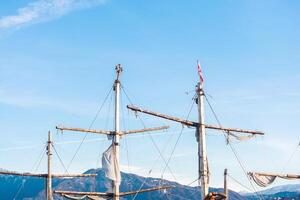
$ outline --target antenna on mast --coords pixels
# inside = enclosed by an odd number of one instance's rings
[[[121,64],[117,64],[115,67],[116,72],[117,76],[116,80],[119,80],[119,78],[122,72],[123,72],[123,67],[122,69]]]

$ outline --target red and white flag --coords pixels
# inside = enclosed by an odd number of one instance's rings
[[[204,80],[202,72],[200,63],[197,61],[198,74],[200,79],[200,84],[203,84],[204,82]]]

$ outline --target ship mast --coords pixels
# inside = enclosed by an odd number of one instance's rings
[[[208,170],[207,160],[206,147],[206,137],[205,122],[204,99],[203,84],[199,82],[196,88],[197,97],[198,101],[198,114],[199,126],[195,128],[197,132],[198,152],[198,157],[199,155],[198,164],[198,169],[199,185],[201,185],[201,191],[202,189],[201,195],[201,199],[204,199],[208,194],[209,189],[208,182],[208,175],[209,177]]]
[[[120,83],[119,78],[122,72],[122,69],[120,64],[118,64],[115,69],[116,71],[117,77],[114,84],[115,98],[115,133],[112,141],[115,155],[116,161],[116,165],[119,166],[119,159],[120,155],[119,151],[120,147]],[[113,182],[114,200],[119,200],[119,192],[120,182],[117,180]],[[116,170],[120,170],[118,166]],[[118,171],[117,173],[119,174],[120,172]]]
[[[79,128],[59,126],[56,127],[57,130],[66,131],[84,132],[87,133],[102,134],[106,135],[110,138],[112,138],[113,155],[115,158],[114,170],[115,174],[120,174],[120,140],[121,136],[125,136],[129,134],[141,133],[146,132],[162,130],[168,129],[170,126],[164,126],[134,130],[128,130],[126,131],[120,130],[120,89],[121,87],[120,76],[123,70],[119,63],[115,68],[116,74],[116,78],[113,85],[113,89],[115,94],[115,99],[114,122],[114,131],[102,130],[96,130]],[[110,181],[112,181],[112,193],[110,192],[102,193],[104,192],[86,192],[64,191],[55,191],[53,192],[62,195],[69,195],[82,196],[87,195],[105,197],[112,197],[113,200],[119,200],[123,196],[134,194],[159,190],[170,189],[173,187],[169,186],[161,186],[152,188],[142,189],[135,191],[124,192],[120,192],[120,181],[121,183],[120,177]]]
[[[51,168],[52,154],[51,150],[52,146],[51,135],[50,130],[48,133],[47,150],[47,162],[48,168],[47,181],[46,192],[46,196],[47,200],[51,200],[53,199],[52,196],[52,179]]]
[[[215,130],[224,131],[228,134],[232,133],[231,132],[248,134],[253,135],[264,135],[264,133],[259,131],[247,130],[240,129],[234,128],[225,128],[220,126],[212,125],[205,124],[205,111],[204,106],[205,108],[204,100],[205,94],[203,88],[203,83],[202,81],[197,84],[196,89],[196,93],[197,97],[196,101],[198,105],[198,122],[195,122],[163,114],[147,110],[142,109],[136,106],[131,105],[127,105],[127,108],[132,110],[136,112],[139,112],[169,120],[177,122],[187,126],[196,128],[196,134],[198,146],[198,171],[199,185],[201,185],[201,193],[200,200],[212,199],[216,196],[219,196],[223,198],[226,198],[224,194],[213,193],[209,193],[209,185],[208,181],[209,177],[207,160],[206,147],[206,129],[211,129]]]

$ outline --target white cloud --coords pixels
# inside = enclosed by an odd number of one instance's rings
[[[79,115],[89,115],[95,112],[95,108],[98,108],[99,106],[97,102],[88,102],[71,99],[60,99],[38,95],[34,93],[29,92],[25,93],[18,91],[10,91],[0,88],[0,104],[24,108],[37,108],[37,109],[41,108],[46,109],[48,108],[55,109],[69,113]]]
[[[24,26],[42,22],[57,18],[70,12],[71,11],[79,9],[86,8],[103,4],[106,0],[39,0],[32,2],[22,8],[19,8],[16,15],[4,16],[0,18],[0,30],[19,28]]]

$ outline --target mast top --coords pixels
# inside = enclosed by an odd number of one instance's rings
[[[204,94],[203,91],[203,83],[200,82],[199,81],[195,87],[195,92],[198,94]]]
[[[48,131],[48,142],[51,143],[51,133],[52,132]]]
[[[123,67],[122,69],[121,64],[117,64],[115,67],[116,72],[117,76],[116,80],[119,80],[119,78],[123,70]]]

